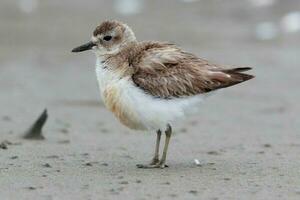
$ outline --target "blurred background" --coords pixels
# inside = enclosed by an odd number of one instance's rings
[[[49,144],[42,146],[38,143],[39,153],[30,145],[26,150],[19,147],[25,158],[30,159],[30,155],[25,152],[29,151],[41,159],[43,153],[57,151],[74,154],[85,151],[95,155],[95,160],[101,160],[105,155],[116,163],[128,163],[127,167],[133,170],[136,161],[147,161],[151,156],[155,138],[153,134],[137,134],[119,124],[112,115],[106,110],[101,102],[94,71],[95,57],[92,52],[72,54],[71,49],[89,40],[94,29],[103,20],[116,19],[127,23],[134,31],[139,40],[154,40],[174,42],[184,49],[216,63],[228,65],[253,67],[251,73],[257,77],[250,81],[219,92],[203,104],[202,114],[190,118],[184,123],[177,125],[176,134],[170,148],[170,162],[180,167],[182,163],[193,163],[193,159],[197,156],[207,161],[213,159],[204,153],[209,150],[223,151],[222,162],[243,164],[252,159],[262,162],[274,160],[277,154],[283,155],[284,162],[294,162],[299,151],[300,109],[300,0],[170,0],[166,1],[152,0],[113,0],[109,1],[97,0],[80,1],[76,0],[53,0],[49,1],[35,0],[0,0],[0,139],[15,138],[22,134],[44,108],[48,108],[49,120],[45,128],[45,134]],[[278,147],[271,156],[261,157],[257,153],[263,144],[269,144]],[[282,173],[295,170],[280,164]],[[131,155],[134,160],[126,159],[124,155]],[[271,186],[268,190],[282,190]],[[198,182],[190,178],[190,184]],[[292,175],[286,181],[291,182]]]
[[[72,120],[78,120],[88,126],[94,127],[94,119],[112,117],[101,105],[94,71],[95,57],[92,52],[77,54],[70,54],[71,49],[89,40],[94,29],[102,21],[108,19],[116,19],[128,23],[135,32],[138,40],[154,40],[174,42],[186,50],[194,53],[199,56],[220,64],[254,67],[252,73],[256,75],[256,79],[221,92],[218,97],[211,98],[212,104],[204,104],[204,113],[200,116],[205,119],[211,117],[215,120],[225,120],[219,115],[230,114],[230,118],[224,119],[234,123],[238,120],[245,120],[245,127],[259,124],[270,131],[270,127],[274,127],[273,132],[279,132],[281,138],[286,136],[281,132],[289,130],[294,133],[299,124],[298,118],[300,94],[299,86],[300,20],[300,2],[293,0],[238,0],[227,2],[220,0],[186,0],[166,1],[122,0],[102,1],[98,0],[78,1],[2,0],[0,4],[0,84],[1,92],[0,105],[1,115],[13,115],[16,123],[33,117],[46,106],[55,117],[68,117]],[[82,128],[87,131],[87,126]]]

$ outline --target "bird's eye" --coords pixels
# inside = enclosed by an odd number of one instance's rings
[[[112,39],[112,36],[105,36],[102,38],[106,41],[108,41]]]

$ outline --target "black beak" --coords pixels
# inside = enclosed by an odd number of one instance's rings
[[[91,41],[87,43],[77,47],[73,49],[72,48],[72,52],[80,52],[92,49],[92,47],[96,45],[96,44]]]

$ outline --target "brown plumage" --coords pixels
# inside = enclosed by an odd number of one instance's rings
[[[132,75],[132,81],[140,88],[144,90],[147,94],[166,99],[186,97],[208,92],[227,87],[246,81],[254,77],[253,76],[242,72],[252,69],[248,67],[228,69],[221,65],[218,65],[184,51],[172,44],[159,42],[138,42],[125,24],[117,21],[105,21],[93,31],[93,36],[101,38],[107,35],[113,35],[112,40],[108,42],[101,39],[99,41],[102,46],[109,50],[119,45],[119,52],[107,55],[107,63],[113,63],[117,68],[124,67],[129,69],[125,71],[127,75]]]
[[[113,31],[117,28],[123,31],[124,31],[125,28],[124,27],[120,22],[114,20],[112,21],[106,21],[102,22],[101,26],[97,26],[95,30],[93,32],[93,36],[97,36],[97,35],[111,31]]]
[[[78,52],[93,49],[97,57],[96,72],[102,98],[104,103],[108,109],[112,111],[121,123],[132,129],[147,130],[157,130],[157,136],[155,152],[154,156],[150,164],[142,165],[136,165],[141,168],[162,168],[166,167],[166,160],[168,147],[172,131],[171,124],[183,118],[200,103],[205,95],[198,95],[234,85],[255,77],[243,72],[252,69],[248,67],[234,68],[229,69],[221,65],[214,64],[206,60],[184,51],[172,44],[157,42],[138,42],[133,31],[126,24],[115,21],[105,21],[94,30],[92,40],[87,43],[73,49],[72,52]],[[165,130],[166,139],[161,159],[159,159],[159,147],[162,130]]]
[[[254,76],[243,73],[242,72],[252,69],[248,67],[228,69],[220,65],[214,64],[204,59],[199,58],[192,54],[183,51],[174,45],[173,44],[153,42],[144,42],[137,44],[131,51],[129,58],[130,66],[134,67],[134,73],[132,77],[133,82],[147,93],[160,98],[174,98],[191,96],[212,91],[218,89],[228,87],[248,80],[254,77]]]

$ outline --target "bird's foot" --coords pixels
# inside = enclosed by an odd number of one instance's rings
[[[135,165],[137,166],[137,168],[147,169],[158,168],[162,169],[168,167],[168,165],[167,165],[163,162],[158,161],[160,160],[155,160],[153,159],[150,164],[139,164]]]

